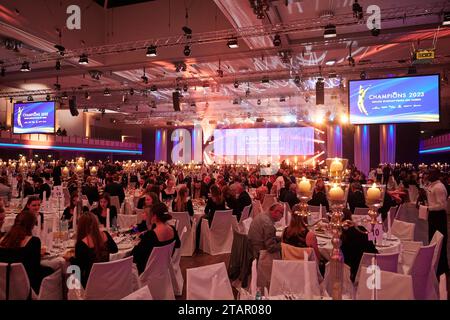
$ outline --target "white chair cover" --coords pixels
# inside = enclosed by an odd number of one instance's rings
[[[181,252],[181,248],[176,248],[171,258],[171,262],[169,272],[170,270],[171,279],[175,296],[179,296],[182,295],[183,288],[184,284],[184,281],[180,266]],[[185,226],[179,235],[179,236],[182,245],[187,236],[187,229]]]
[[[250,212],[252,205],[247,205],[249,206],[245,206],[241,214],[241,216],[239,222],[241,222],[248,218],[250,216]]]
[[[169,244],[161,247],[154,247],[147,262],[146,268],[140,276],[141,287],[147,284],[153,297],[156,300],[174,300],[175,298],[169,269],[171,262],[171,257],[175,243],[173,242]]]
[[[371,280],[373,276],[370,271],[366,267],[362,267],[361,271],[360,280],[357,287],[356,294],[356,300],[413,300],[414,298],[412,277],[410,275],[406,275],[384,271],[380,271],[378,280],[379,282],[379,289],[376,289],[376,279],[374,284]]]
[[[414,239],[415,224],[402,221],[395,219],[392,225],[391,230],[392,235],[393,235],[399,238],[400,240],[413,241]]]
[[[441,273],[439,284],[439,294],[440,300],[448,300],[447,282],[446,274],[444,272],[442,275]]]
[[[316,262],[311,261],[289,260],[274,260],[272,270],[270,286],[269,292],[269,296],[273,296],[287,294],[301,294],[307,299],[312,299],[313,296],[320,296],[321,294],[319,283],[317,276]]]
[[[121,208],[119,198],[118,196],[111,196],[110,199],[111,206],[117,207],[116,208],[117,215],[118,214],[122,213],[121,212]]]
[[[240,231],[245,234],[247,235],[251,224],[253,220],[250,216],[249,218],[245,219],[240,225]]]
[[[260,201],[258,200],[253,200],[252,204],[251,217],[254,218],[259,214],[263,212],[262,206]]]
[[[232,210],[224,210],[222,211],[216,211],[214,215],[212,223],[210,228],[206,219],[202,219],[200,245],[200,249],[206,253],[213,255],[223,254],[231,252],[231,248],[233,239],[232,224]]]
[[[410,202],[415,204],[417,200],[418,196],[418,190],[416,186],[414,185],[410,185],[408,188],[408,193]]]
[[[401,259],[398,260],[400,260],[402,269],[401,270],[404,274],[408,274],[410,269],[412,266],[419,250],[423,245],[423,242],[419,241],[402,241],[401,244]]]
[[[409,271],[409,275],[411,275],[413,280],[414,296],[416,300],[433,300],[438,298],[434,286],[433,275],[435,278],[435,274],[432,265],[433,257],[436,245],[435,243],[430,245],[421,247],[418,252],[411,268]]]
[[[262,208],[263,212],[268,212],[270,207],[275,203],[277,202],[276,197],[276,195],[272,194],[266,194],[264,197],[263,203],[262,204]]]
[[[434,270],[435,274],[437,271],[438,265],[440,257],[441,252],[442,244],[444,238],[443,234],[438,231],[436,231],[433,236],[430,242],[430,244],[436,244],[436,245],[433,257],[432,266]]]
[[[134,214],[118,214],[117,219],[117,225],[121,227],[122,228],[128,228],[128,227],[136,225],[136,224],[141,222],[137,220],[138,216]]]
[[[359,278],[362,267],[369,267],[372,263],[374,257],[375,259],[375,264],[381,269],[379,270],[390,272],[397,273],[398,269],[399,253],[378,254],[368,253],[364,252],[362,258],[361,257],[359,268],[357,274],[355,278],[355,282],[357,283]]]
[[[189,300],[233,300],[234,298],[231,286],[226,269],[225,263],[221,262],[221,263],[209,265],[201,267],[188,269],[186,271],[187,280],[186,299]]]
[[[85,294],[85,300],[118,300],[128,295],[133,292],[132,281],[132,265],[133,257],[129,257],[124,259],[102,263],[94,263],[92,267],[86,287]]]
[[[53,273],[43,279],[39,291],[38,300],[63,300],[63,288],[62,284],[63,284],[62,272],[60,268]]]
[[[272,273],[273,261],[281,259],[281,253],[277,252],[271,253],[266,250],[260,250],[258,259],[257,264],[257,275],[258,273],[257,282],[257,286],[261,288],[268,288],[270,285],[271,275]]]
[[[10,273],[9,296],[9,300],[27,300],[29,297],[31,288],[27,273],[22,263],[12,263],[11,266]],[[0,263],[0,300],[6,300],[6,285],[7,263]]]
[[[153,298],[148,287],[149,286],[143,286],[143,287],[134,292],[127,296],[121,299],[124,300],[153,300]]]
[[[359,207],[355,208],[354,213],[354,215],[367,215],[369,210],[369,208],[357,208]]]
[[[184,241],[181,241],[181,246],[180,250],[181,256],[191,256],[195,253],[196,239],[196,228],[191,226],[191,221],[188,212],[171,212],[172,217],[178,221],[178,225],[177,232],[179,233],[186,228],[186,232]]]

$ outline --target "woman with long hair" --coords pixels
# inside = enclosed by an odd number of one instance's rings
[[[175,212],[183,212],[187,211],[191,217],[194,215],[194,211],[192,201],[188,198],[189,192],[188,188],[185,186],[181,186],[177,193],[177,197],[175,199],[172,203],[172,211]]]
[[[220,189],[217,185],[212,185],[210,189],[210,196],[207,201],[205,208],[205,214],[204,218],[208,220],[209,224],[210,225],[211,225],[214,215],[215,211],[220,210],[224,210],[226,209],[225,200]]]
[[[176,230],[173,226],[167,224],[167,221],[171,220],[172,218],[168,211],[167,206],[163,203],[157,203],[150,208],[150,214],[147,215],[147,225],[152,227],[151,229],[145,232],[140,235],[140,242],[132,249],[133,260],[137,267],[139,274],[144,272],[148,260],[154,247],[159,247],[167,245],[175,241],[175,248],[179,248],[181,243]]]
[[[61,220],[65,220],[69,221],[69,228],[72,228],[73,222],[73,218],[74,212],[77,207],[78,201],[78,193],[72,193],[70,197],[70,202],[68,207],[66,207],[61,218]]]
[[[107,231],[100,231],[99,225],[97,217],[92,213],[87,212],[79,216],[78,220],[77,239],[75,247],[75,256],[66,255],[64,258],[70,261],[72,265],[77,265],[80,267],[81,275],[81,282],[84,288],[87,283],[92,265],[98,262],[105,262],[109,261],[109,254],[118,252],[118,247]]]
[[[167,201],[172,200],[176,197],[177,193],[175,186],[176,185],[176,181],[174,176],[172,175],[170,175],[167,180],[166,184],[166,188],[164,188],[161,192],[161,197],[163,201]]]
[[[115,206],[111,206],[111,202],[110,197],[108,193],[104,193],[100,198],[98,207],[92,210],[92,213],[96,215],[100,224],[106,225],[107,212],[110,211],[110,226],[113,226],[114,223],[117,219],[117,211]]]
[[[144,207],[154,205],[152,204],[157,203],[159,202],[159,198],[157,194],[156,193],[151,191],[147,191],[142,198],[139,199],[136,206],[137,209],[143,209]]]
[[[24,210],[16,216],[14,224],[9,231],[0,241],[0,262],[11,263],[22,263],[27,273],[31,286],[36,293],[38,293],[42,279],[53,272],[52,268],[45,267],[41,267],[40,263],[41,253],[41,242],[39,238],[32,235],[32,231],[36,224],[37,220],[37,216],[32,212],[28,210]]]

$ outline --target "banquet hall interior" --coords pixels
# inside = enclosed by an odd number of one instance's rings
[[[448,300],[449,271],[448,218],[450,207],[450,1],[443,0],[55,0],[0,0],[0,300]]]

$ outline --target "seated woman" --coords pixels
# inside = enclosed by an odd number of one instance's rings
[[[216,210],[226,210],[225,200],[222,195],[221,191],[217,185],[212,185],[210,189],[210,194],[212,195],[208,199],[204,210],[205,214],[203,218],[208,220],[210,227]]]
[[[318,206],[321,205],[326,208],[326,211],[329,212],[329,204],[326,195],[325,189],[325,185],[322,179],[317,179],[316,184],[313,194],[312,199],[308,201],[308,205]]]
[[[342,244],[341,248],[344,258],[344,263],[350,266],[351,272],[351,279],[354,283],[359,266],[360,262],[364,252],[369,253],[378,253],[378,252],[372,241],[368,241],[368,235],[362,231],[366,230],[361,226],[357,227],[361,230],[359,231],[353,226],[343,230],[341,237]],[[343,211],[344,213],[344,220],[351,220],[351,211],[345,208]]]
[[[175,199],[177,192],[176,193],[175,182],[175,177],[170,175],[166,183],[166,188],[161,191],[161,197],[162,201],[167,201]]]
[[[78,202],[78,195],[79,194],[75,193],[70,196],[70,203],[68,207],[66,207],[61,218],[61,220],[65,220],[69,221],[69,228],[72,228],[73,224],[73,218],[74,212],[76,209]]]
[[[151,229],[141,234],[139,243],[132,249],[133,261],[137,267],[139,274],[144,272],[148,260],[154,247],[159,247],[167,245],[175,241],[175,248],[179,248],[181,243],[176,230],[173,226],[168,225],[166,222],[173,218],[168,213],[168,207],[163,203],[157,203],[150,208],[150,213],[147,217],[147,225],[154,225]]]
[[[178,191],[177,196],[173,202],[172,203],[172,211],[175,212],[183,212],[187,211],[188,213],[191,217],[194,215],[194,211],[192,201],[188,198],[188,194],[189,190],[186,186],[182,186]]]
[[[191,191],[192,199],[198,199],[202,198],[201,189],[201,185],[202,187],[201,181],[200,181],[196,178],[195,178],[191,186]]]
[[[50,275],[54,271],[48,267],[44,267],[40,265],[41,253],[41,242],[39,238],[32,235],[32,231],[37,222],[37,218],[35,214],[28,210],[24,210],[16,216],[14,224],[9,231],[0,241],[0,262],[9,263],[22,263],[27,273],[31,286],[37,294],[39,291],[41,282],[44,277]]]
[[[307,226],[304,223],[303,217],[294,213],[291,218],[290,224],[284,230],[282,234],[282,242],[296,247],[307,248],[312,248],[316,257],[316,260],[320,266],[321,256],[318,247],[317,239],[315,233],[312,231],[308,230]],[[297,210],[298,205],[293,207],[293,212],[299,211]]]
[[[99,201],[99,195],[97,183],[96,178],[89,176],[86,180],[86,184],[84,185],[82,190],[82,194],[86,196],[91,207],[93,203]]]
[[[147,206],[150,206],[155,203],[159,202],[159,198],[157,194],[151,191],[148,191],[143,197],[139,199],[137,204],[136,207],[138,209],[142,209]]]
[[[111,205],[110,198],[109,194],[105,193],[100,197],[100,198],[98,207],[93,209],[91,212],[96,215],[98,219],[100,224],[102,224],[106,227],[106,221],[108,209],[109,209],[110,215],[110,226],[113,226],[117,220],[117,212],[116,207],[112,206]]]
[[[118,252],[118,247],[110,235],[105,231],[100,231],[97,217],[91,213],[86,213],[81,215],[78,221],[77,238],[75,249],[75,255],[71,256],[70,252],[63,257],[73,265],[76,265],[80,267],[81,275],[81,283],[84,288],[87,283],[91,269],[93,264],[99,262],[109,262],[109,254]]]
[[[40,217],[41,228],[43,228],[44,220],[44,216],[42,212],[40,212],[41,204],[41,199],[37,196],[29,196],[25,205],[25,207],[21,212],[21,213],[28,210],[36,216],[36,218]],[[37,221],[36,219],[36,223],[37,225]]]

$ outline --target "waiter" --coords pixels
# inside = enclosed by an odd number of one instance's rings
[[[446,207],[447,205],[447,192],[443,183],[439,180],[440,172],[438,169],[434,168],[429,171],[429,179],[430,183],[427,189],[429,216],[428,214],[429,236],[429,240],[430,242],[435,232],[438,231],[443,234],[444,238],[443,239],[437,271],[437,275],[439,276],[443,273],[447,273],[449,269],[448,267],[447,250],[447,240],[448,236]]]

